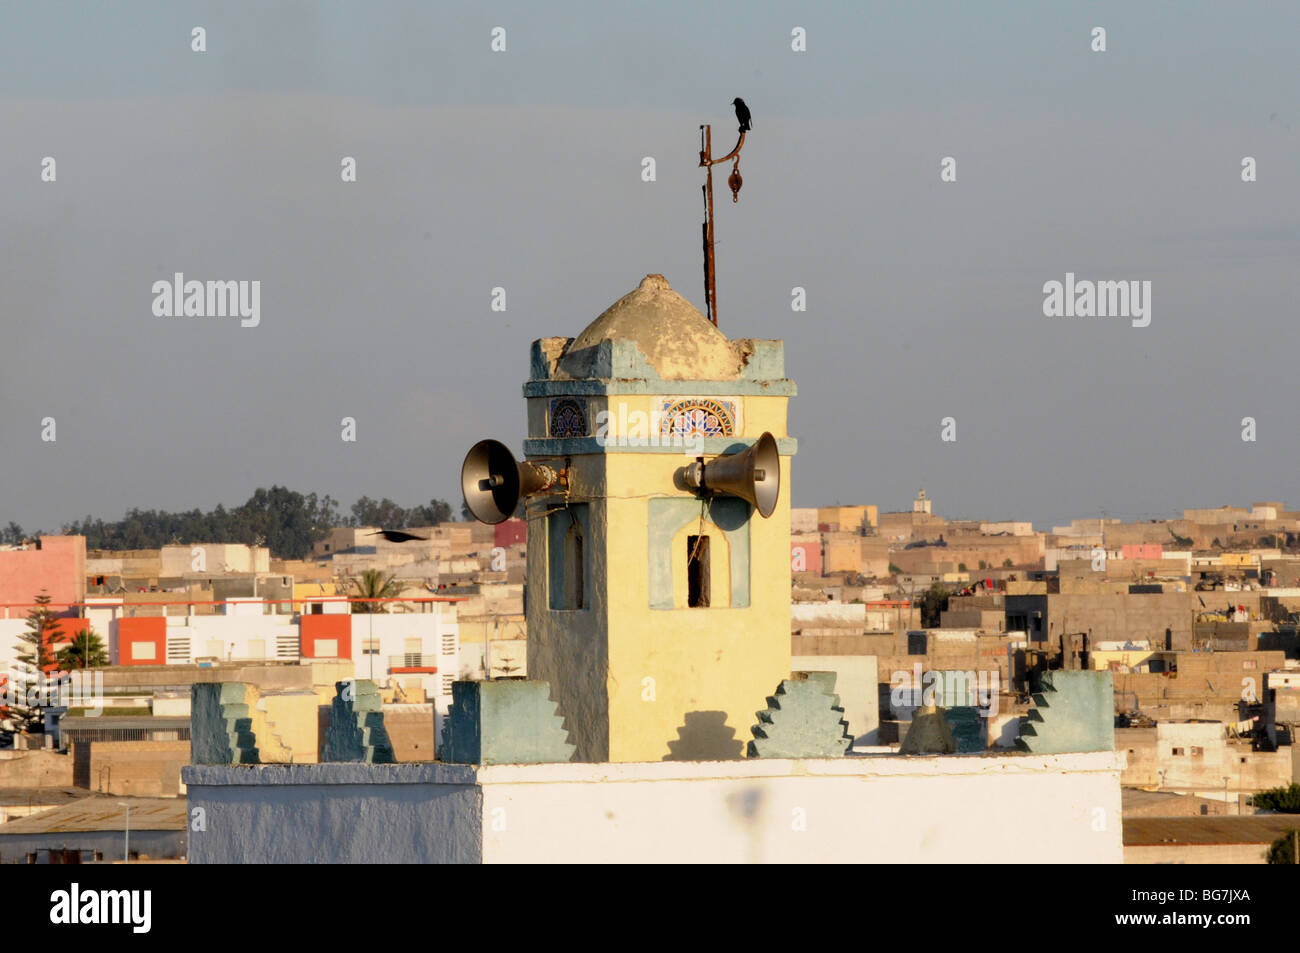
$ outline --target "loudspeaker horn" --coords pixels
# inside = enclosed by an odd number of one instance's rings
[[[558,481],[559,475],[553,467],[526,461],[518,462],[504,444],[491,439],[485,439],[475,444],[467,454],[462,467],[462,491],[466,505],[475,518],[487,524],[496,524],[504,521],[514,513],[520,499],[550,489]]]
[[[780,465],[776,441],[769,432],[764,432],[752,446],[740,453],[716,458],[706,463],[697,462],[687,467],[686,482],[694,488],[706,492],[740,497],[753,504],[761,516],[767,518],[774,512],[780,491]]]

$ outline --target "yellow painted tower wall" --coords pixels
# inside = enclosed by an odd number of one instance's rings
[[[610,482],[630,498],[609,500],[609,686],[610,761],[647,761],[667,758],[710,760],[741,755],[764,700],[790,672],[789,457],[781,458],[783,488],[780,502],[770,518],[750,515],[750,588],[748,608],[718,607],[722,595],[715,587],[715,607],[703,608],[648,609],[649,552],[646,539],[647,505],[641,494],[673,494],[671,463],[681,462],[656,454],[612,454],[609,462]],[[673,558],[673,583],[679,602],[684,578],[683,559]],[[680,548],[674,539],[674,557]]]
[[[527,614],[529,677],[548,681],[580,760],[632,762],[669,759],[707,760],[742,757],[758,712],[790,669],[790,518],[792,441],[787,435],[787,407],[793,384],[784,378],[781,342],[729,341],[655,275],[575,339],[544,339],[534,345],[533,378],[525,388],[528,404],[528,459],[568,467],[568,492],[539,495],[529,502]],[[708,505],[681,481],[682,470],[699,456],[709,461],[751,446],[766,431],[779,441],[781,488],[774,512],[766,519],[737,497],[716,495]],[[734,430],[701,447],[661,446],[657,416],[667,401],[714,395],[735,406]],[[710,539],[710,606],[686,607],[687,538],[703,534]],[[547,426],[556,399],[580,400],[590,426],[583,437],[557,434]],[[582,607],[572,606],[571,535],[583,538]]]

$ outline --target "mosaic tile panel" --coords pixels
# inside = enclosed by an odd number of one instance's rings
[[[682,438],[735,436],[738,431],[737,411],[739,405],[737,400],[706,397],[666,398],[661,400],[658,408],[660,415],[660,436]]]
[[[548,425],[548,436],[554,438],[581,437],[588,436],[589,432],[586,401],[571,397],[551,398],[549,406]]]

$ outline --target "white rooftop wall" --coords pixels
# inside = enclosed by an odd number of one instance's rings
[[[194,765],[183,768],[189,806],[221,820],[189,838],[189,863],[627,863],[736,863],[1041,864],[1122,862],[1120,775],[1126,760],[1121,752],[1087,754],[920,757],[889,755],[832,759],[472,766],[439,764],[239,766]]]

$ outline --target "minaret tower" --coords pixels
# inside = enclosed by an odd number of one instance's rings
[[[757,711],[790,669],[789,466],[796,442],[787,435],[787,405],[796,388],[785,376],[782,341],[730,340],[654,273],[592,322],[577,338],[544,338],[533,343],[530,378],[523,388],[528,407],[527,460],[565,475],[552,486],[528,498],[528,677],[548,681],[583,761],[710,760],[741,756]],[[768,517],[740,494],[700,492],[690,484],[690,466],[746,451],[768,432],[775,441],[768,469],[779,468],[780,488]]]

